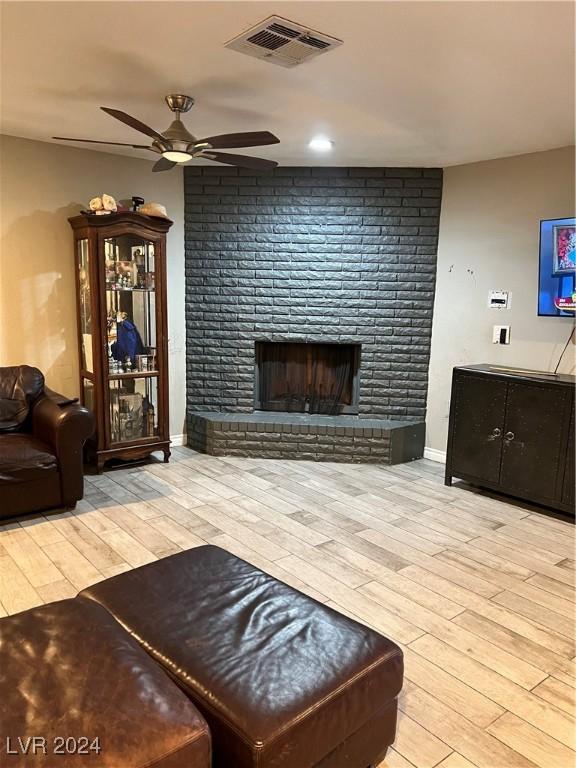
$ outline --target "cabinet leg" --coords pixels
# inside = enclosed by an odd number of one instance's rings
[[[104,465],[105,462],[103,461],[98,461],[97,464],[96,468],[97,470],[97,474],[100,475],[103,473]]]
[[[164,463],[169,463],[169,460],[171,455],[171,451],[167,449],[163,451],[164,457]]]
[[[451,487],[452,485],[452,476],[448,474],[445,475],[445,480],[444,484],[447,486]]]

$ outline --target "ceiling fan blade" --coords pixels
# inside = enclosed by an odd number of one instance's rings
[[[51,138],[55,140],[71,141],[87,143],[102,144],[118,146],[126,146],[138,149],[146,149],[150,150],[155,151],[154,148],[146,145],[137,145],[126,143],[115,142],[94,140],[75,138],[67,137],[57,137],[55,136]]]
[[[104,111],[118,120],[140,132],[145,134],[166,144],[166,140],[161,134],[137,119],[120,110],[106,107],[99,107]]]
[[[163,157],[161,157],[154,165],[152,169],[154,173],[155,172],[166,171],[171,169],[178,164]]]
[[[197,141],[195,145],[201,145],[208,142],[213,149],[236,148],[256,146],[261,146],[279,143],[280,140],[274,135],[267,131],[262,131],[258,132],[249,132],[226,134],[209,137]]]
[[[233,154],[207,151],[201,154],[200,156],[207,159],[226,164],[245,168],[249,168],[259,170],[270,170],[278,166],[277,162],[251,156]]]

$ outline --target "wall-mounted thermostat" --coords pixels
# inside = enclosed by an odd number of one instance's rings
[[[490,290],[488,298],[488,307],[496,309],[508,309],[511,305],[512,294],[510,291],[496,290]]]
[[[495,325],[493,328],[493,344],[510,344],[510,326],[503,326]]]

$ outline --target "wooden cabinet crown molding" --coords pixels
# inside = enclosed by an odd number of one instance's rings
[[[160,233],[166,233],[173,224],[172,220],[161,217],[150,216],[130,211],[124,211],[104,215],[88,214],[82,213],[69,218],[68,220],[73,230],[83,229],[87,227],[92,228],[104,228],[113,225],[134,225],[138,227],[144,227],[150,230]]]

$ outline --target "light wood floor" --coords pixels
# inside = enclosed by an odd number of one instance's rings
[[[382,766],[390,768],[533,768],[562,768],[574,765],[574,526],[462,488],[442,485],[442,466],[425,460],[394,467],[208,457],[183,448],[175,450],[170,465],[156,464],[86,478],[86,496],[75,511],[22,519],[0,526],[0,612],[10,614],[40,603],[72,596],[92,582],[207,541],[228,549],[269,573],[394,639],[404,649],[406,666],[397,741]]]

